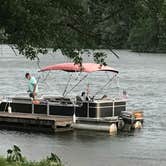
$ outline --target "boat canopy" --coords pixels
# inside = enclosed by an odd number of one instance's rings
[[[80,65],[81,64],[67,63],[60,63],[62,64],[58,64],[47,66],[41,69],[40,72],[55,70],[60,70],[68,72],[89,72],[87,73],[98,71],[108,71],[116,73],[119,73],[119,71],[111,67],[98,64],[94,63],[83,63]]]

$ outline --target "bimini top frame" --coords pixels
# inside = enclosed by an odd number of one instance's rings
[[[62,63],[58,64],[47,66],[41,69],[39,72],[52,71],[57,70],[69,72],[86,72],[87,74],[82,77],[84,78],[82,78],[67,92],[66,93],[70,80],[71,82],[71,76],[70,78],[67,83],[67,84],[63,93],[63,96],[65,96],[70,93],[73,89],[88,76],[88,73],[94,72],[101,71],[113,72],[114,74],[114,75],[111,79],[110,77],[108,81],[104,86],[104,87],[99,90],[101,90],[106,86],[110,85],[109,84],[113,79],[119,72],[119,71],[111,67],[98,64],[94,63],[84,63],[80,64],[68,63]],[[97,91],[96,95],[98,93]]]

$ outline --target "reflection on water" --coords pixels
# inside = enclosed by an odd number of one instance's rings
[[[108,64],[120,70],[120,86],[127,90],[130,101],[128,104],[128,109],[140,109],[144,111],[145,121],[143,129],[130,134],[126,133],[121,133],[113,137],[106,133],[82,131],[63,133],[52,135],[39,134],[0,130],[0,153],[5,155],[5,151],[14,144],[16,144],[20,146],[23,152],[29,159],[36,160],[41,158],[53,152],[57,153],[62,159],[65,165],[74,166],[89,166],[93,165],[98,166],[102,165],[107,166],[111,165],[116,166],[129,166],[127,165],[147,166],[166,165],[166,146],[165,142],[166,134],[166,111],[165,106],[166,100],[165,96],[166,88],[165,84],[166,82],[165,68],[166,64],[166,55],[154,54],[138,54],[128,51],[122,50],[118,52],[121,58],[118,60],[110,54],[108,58]],[[0,86],[1,84],[0,96],[7,95],[14,95],[17,93],[26,93],[26,81],[24,77],[25,72],[29,71],[37,77],[40,75],[37,73],[38,67],[36,62],[32,62],[20,56],[14,56],[10,49],[3,45],[3,53],[0,57]],[[49,78],[49,84],[42,80],[40,83],[40,87],[41,93],[45,93],[46,89],[49,93],[53,92],[58,94],[58,86],[62,86],[65,82],[68,75],[64,75],[61,71],[55,78],[52,74]],[[65,58],[63,58],[57,54],[56,56],[41,56],[41,66],[60,62],[69,61]],[[99,84],[102,83],[103,78],[102,74],[95,74],[85,84],[89,83],[92,84],[91,91],[97,89]],[[86,88],[84,84],[75,90],[79,92]],[[113,89],[109,88],[109,93],[113,94]],[[59,82],[59,85],[55,85],[54,81]]]

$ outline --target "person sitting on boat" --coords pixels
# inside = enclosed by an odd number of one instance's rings
[[[81,98],[84,102],[86,99],[86,97],[85,92],[82,92],[81,94]]]
[[[128,95],[126,90],[123,90],[123,94],[122,98],[124,99],[128,99]]]
[[[35,99],[36,95],[37,97],[38,87],[37,82],[35,78],[36,77],[31,76],[30,73],[26,73],[25,76],[27,80],[28,78],[28,91],[26,92],[29,92],[29,96],[34,99]]]
[[[90,97],[85,94],[87,93],[83,92],[82,91],[81,96],[82,100],[85,101],[89,101],[90,99]]]

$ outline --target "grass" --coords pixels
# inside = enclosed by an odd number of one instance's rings
[[[37,161],[26,161],[28,160],[21,162],[19,162],[13,161],[14,162],[10,161],[6,161],[8,160],[6,158],[1,156],[0,159],[0,166],[63,166],[62,164],[54,162],[51,162],[46,159],[44,159],[40,161],[36,162]]]

